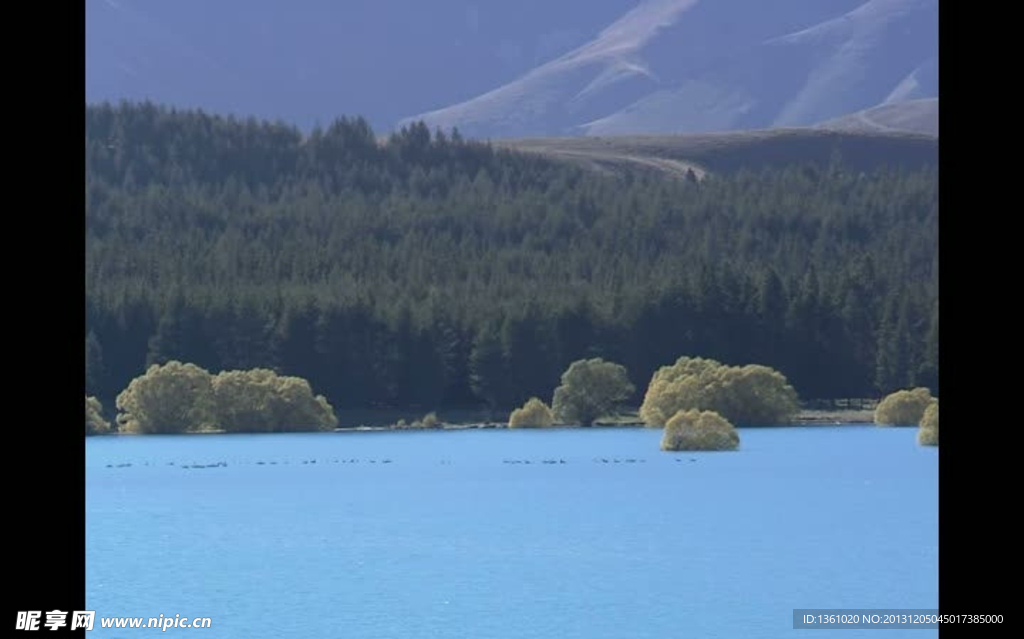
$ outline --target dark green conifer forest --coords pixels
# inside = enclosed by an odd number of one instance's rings
[[[938,169],[851,171],[838,161],[712,175],[698,182],[645,173],[605,174],[527,154],[518,154],[417,125],[380,140],[362,118],[343,118],[307,136],[286,124],[228,118],[142,103],[86,106],[86,392],[108,402],[150,364],[180,359],[210,370],[265,368],[305,378],[337,408],[395,407],[432,409],[481,405],[508,410],[534,396],[548,400],[569,362],[595,356],[625,365],[640,399],[653,372],[683,355],[710,357],[728,364],[762,363],[784,372],[803,399],[877,396],[903,387],[926,386],[938,392]]]

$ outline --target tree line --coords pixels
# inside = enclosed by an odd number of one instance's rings
[[[362,118],[343,118],[306,136],[290,125],[175,110],[148,103],[86,106],[86,393],[111,400],[150,365],[185,360],[210,371],[262,369],[306,379],[337,408],[487,406],[507,410],[551,391],[570,362],[595,356],[622,363],[641,382],[683,354],[730,364],[757,361],[784,373],[803,399],[866,396],[917,385],[936,389],[938,372],[937,175],[935,168],[852,171],[838,161],[714,175],[697,183],[644,173],[608,176],[534,155],[516,153],[415,124],[381,140]]]
[[[269,369],[223,371],[215,375],[191,363],[171,361],[163,365],[154,364],[117,396],[117,432],[140,434],[170,434],[200,432],[253,433],[326,431],[340,426],[333,408],[323,395],[315,395],[307,379],[280,375]],[[672,423],[672,417],[690,410],[712,409],[719,420],[727,418],[743,425],[781,425],[790,423],[800,409],[796,393],[782,374],[760,364],[729,368],[716,361],[683,357],[671,366],[662,367],[652,378],[639,414],[647,426],[662,427]],[[636,390],[624,366],[598,358],[574,361],[561,376],[561,385],[554,389],[551,407],[535,396],[509,416],[508,425],[512,428],[563,425],[593,426],[597,420],[617,413],[617,407]],[[95,397],[86,395],[86,435],[110,433],[112,425],[104,418],[102,403]],[[434,411],[408,425],[401,419],[392,428],[436,428],[444,425]],[[897,394],[880,403],[879,416],[884,405],[900,402]]]

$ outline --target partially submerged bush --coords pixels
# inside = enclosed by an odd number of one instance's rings
[[[921,422],[925,411],[934,399],[928,389],[923,387],[919,387],[911,390],[900,390],[889,395],[882,400],[876,408],[874,420],[877,425],[913,426]]]
[[[539,398],[533,397],[525,403],[523,407],[514,410],[511,414],[509,420],[509,428],[540,428],[552,426],[554,420],[552,410]]]
[[[178,433],[202,430],[211,426],[211,405],[213,393],[210,373],[196,365],[172,361],[164,365],[151,365],[144,375],[135,378],[117,397],[116,404],[118,410],[117,421],[122,431],[134,433]]]
[[[735,450],[739,444],[739,436],[732,424],[716,412],[692,410],[679,411],[666,422],[660,449],[668,451],[712,451]]]
[[[934,400],[926,409],[920,422],[917,438],[920,445],[933,446],[938,446],[939,440],[939,410],[938,401]]]
[[[270,369],[254,369],[245,371],[237,370],[221,372],[213,378],[213,418],[217,426],[229,432],[296,432],[329,430],[335,428],[338,423],[332,407],[323,396],[315,396],[307,380],[298,377],[280,376]]]
[[[626,399],[634,392],[635,388],[628,378],[626,370],[623,366],[598,358],[574,361],[561,377],[561,385],[555,389],[552,406],[554,416],[563,423],[576,423],[586,426],[592,425],[597,419],[610,413],[618,403]]]
[[[799,400],[796,392],[780,372],[763,365],[728,366],[712,359],[681,357],[674,365],[660,368],[652,378],[640,410],[641,418],[647,426],[660,427],[679,411],[696,410],[715,411],[732,423],[751,426],[777,425],[790,423],[799,411]]]
[[[85,396],[85,427],[86,435],[93,435],[107,433],[110,429],[110,423],[103,418],[102,413],[102,405],[96,397]]]

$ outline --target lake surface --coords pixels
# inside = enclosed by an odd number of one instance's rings
[[[87,439],[87,608],[97,611],[95,637],[198,636],[233,638],[667,639],[681,637],[828,637],[830,633],[792,630],[793,608],[938,608],[938,453],[915,444],[916,429],[845,426],[740,430],[741,450],[727,453],[665,453],[658,450],[661,430],[632,428],[290,434],[96,437]],[[211,629],[99,629],[100,616],[157,617],[212,617]],[[937,637],[937,630],[843,630],[843,638]]]

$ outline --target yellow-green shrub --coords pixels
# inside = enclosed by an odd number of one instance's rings
[[[399,422],[393,425],[393,428],[407,428],[411,429],[430,428],[436,428],[440,427],[441,423],[435,412],[430,412],[421,419],[417,419],[408,424],[406,424],[404,420],[399,420]]]
[[[509,428],[539,428],[552,426],[553,422],[553,414],[550,408],[539,398],[533,397],[526,402],[522,407],[514,410],[511,414],[509,420]]]
[[[679,411],[695,409],[715,411],[734,424],[765,426],[791,423],[799,410],[799,400],[796,392],[780,372],[763,365],[728,366],[712,359],[681,357],[675,364],[660,368],[652,378],[640,410],[640,416],[646,425],[656,427],[664,426],[668,419]]]
[[[332,407],[323,396],[315,396],[307,380],[291,376],[280,376],[268,369],[222,371],[212,379],[214,420],[217,426],[229,432],[294,432],[328,430],[338,426]]]
[[[919,424],[927,408],[934,399],[927,388],[919,387],[911,390],[902,390],[894,392],[883,399],[876,408],[874,420],[877,425],[887,425],[910,426]]]
[[[102,406],[98,399],[94,397],[86,396],[85,401],[85,430],[87,435],[103,434],[110,431],[110,423],[103,418],[102,413]]]
[[[692,410],[679,411],[666,422],[661,445],[661,450],[672,451],[688,450],[697,451],[710,451],[735,450],[739,444],[739,437],[737,431],[726,419],[716,412]]]
[[[118,423],[123,431],[138,433],[172,433],[193,432],[220,428],[229,432],[269,432],[327,430],[338,425],[332,408],[323,396],[314,396],[308,382],[302,378],[277,375],[273,370],[263,369],[224,371],[215,376],[194,365],[171,361],[164,365],[152,365],[144,375],[135,378],[117,398]]]
[[[934,446],[938,446],[939,440],[939,410],[938,401],[934,400],[925,411],[919,425],[919,429],[917,438],[920,445]]]
[[[552,411],[555,417],[563,423],[572,423],[590,427],[596,420],[610,413],[618,403],[628,398],[633,392],[635,388],[628,378],[626,369],[621,365],[598,358],[574,361],[561,377],[561,385],[555,389],[552,405]]]
[[[202,430],[211,426],[212,391],[211,376],[207,371],[192,364],[171,361],[164,365],[151,365],[145,374],[132,380],[127,388],[117,396],[116,405],[119,412],[116,418],[121,431],[135,433],[177,433]]]

